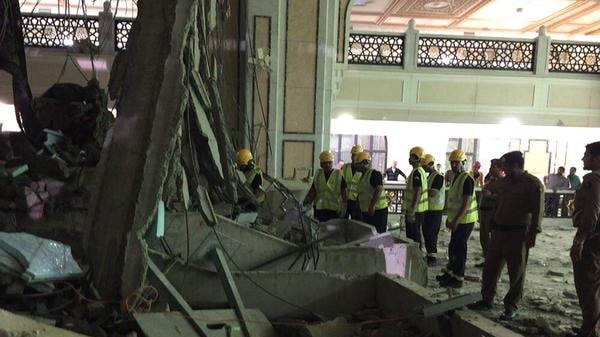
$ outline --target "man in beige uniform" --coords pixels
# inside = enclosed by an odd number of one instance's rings
[[[524,157],[518,150],[504,154],[500,159],[503,170],[507,174],[505,178],[488,187],[488,196],[496,199],[497,204],[492,223],[492,234],[487,248],[482,276],[482,300],[467,307],[477,310],[484,310],[492,308],[498,280],[505,263],[508,269],[510,288],[504,299],[504,313],[499,317],[503,320],[511,320],[516,316],[519,302],[522,298],[529,250],[535,245],[536,236],[541,230],[541,222],[543,218],[544,204],[544,186],[536,177],[524,171]]]
[[[600,142],[595,142],[587,145],[584,157],[582,158],[584,169],[593,171],[583,177],[583,181],[575,195],[573,215],[573,225],[578,228],[571,249],[571,256],[573,263],[575,285],[582,312],[583,321],[579,333],[574,336],[587,337],[598,337],[598,321],[600,317],[600,187]]]

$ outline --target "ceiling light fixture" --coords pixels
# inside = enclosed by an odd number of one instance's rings
[[[429,1],[424,4],[424,8],[433,10],[444,9],[448,7],[449,7],[450,3],[447,1]]]

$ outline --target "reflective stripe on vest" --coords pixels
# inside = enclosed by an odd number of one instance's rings
[[[448,198],[446,206],[449,221],[451,221],[457,214],[463,202],[463,186],[467,178],[474,179],[466,172],[462,172],[459,176],[454,179],[448,191]],[[470,204],[467,209],[466,214],[457,222],[460,224],[466,224],[476,222],[478,219],[477,203],[475,195],[475,190],[474,188]]]
[[[407,185],[403,195],[402,202],[403,207],[410,213],[415,212],[424,212],[428,210],[428,201],[427,184],[427,180],[424,169],[421,166],[412,170],[407,180]],[[415,174],[420,175],[421,179],[421,194],[420,199],[416,205],[415,210],[411,209],[412,202],[415,195],[415,186],[413,186],[413,178]]]
[[[361,212],[368,212],[369,207],[372,199],[375,188],[371,185],[370,180],[372,173],[376,170],[372,169],[368,169],[362,176],[358,186],[358,199]],[[377,201],[375,205],[375,210],[384,209],[388,207],[387,195],[384,190],[382,190]]]
[[[251,192],[255,192],[252,186],[252,184],[256,176],[258,175],[262,178],[262,171],[258,166],[254,166],[250,171],[243,173],[246,177],[246,182],[245,184]],[[265,194],[261,190],[257,196],[255,196],[258,203],[261,204],[263,203],[265,199]]]
[[[327,181],[323,169],[318,169],[315,176],[314,185],[316,192],[316,197],[315,208],[319,210],[327,210],[340,211],[341,201],[341,172],[335,168],[331,173]]]
[[[358,186],[363,173],[357,171],[352,175],[352,164],[345,164],[342,169],[342,174],[346,182],[347,186],[347,196],[348,200],[357,200],[358,194]]]
[[[442,185],[436,197],[429,197],[428,202],[428,210],[435,211],[439,211],[443,210],[445,202],[445,187],[442,181]],[[444,177],[438,171],[434,171],[428,176],[427,183],[428,189],[432,191],[432,185],[436,177],[439,176]]]

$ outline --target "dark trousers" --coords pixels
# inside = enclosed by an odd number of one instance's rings
[[[375,210],[373,217],[369,215],[368,212],[362,212],[362,221],[367,223],[375,227],[378,233],[382,233],[386,232],[387,228],[388,208],[384,208],[379,210]]]
[[[581,260],[573,263],[575,285],[582,313],[583,320],[580,335],[583,336],[598,337],[598,322],[600,315],[600,237],[595,236],[585,241]]]
[[[425,246],[427,254],[437,253],[437,247],[438,235],[440,230],[443,212],[444,211],[426,211],[424,214],[424,220],[422,229]]]
[[[320,222],[324,222],[333,219],[339,218],[339,215],[337,211],[325,209],[319,210],[320,209],[315,209],[314,211],[314,215],[316,219]]]
[[[487,247],[491,238],[492,226],[492,222],[494,214],[493,209],[481,209],[479,213],[480,223],[480,232],[479,234],[480,238],[480,242],[484,258],[486,257]]]
[[[406,227],[406,237],[418,243],[420,248],[422,244],[421,233],[421,229],[423,225],[424,219],[424,212],[415,212],[415,221],[413,222],[405,221]]]
[[[456,230],[452,231],[451,238],[448,248],[448,256],[449,260],[447,270],[452,275],[458,278],[462,278],[464,276],[467,257],[467,244],[472,231],[474,227],[474,223],[470,223],[466,224],[459,224]]]
[[[482,276],[482,297],[485,302],[492,305],[495,294],[498,280],[505,264],[507,265],[509,280],[509,290],[504,298],[504,305],[506,310],[516,310],[522,298],[524,286],[528,256],[528,251],[525,242],[526,229],[501,230],[495,229],[491,233],[491,238],[488,244]]]
[[[347,200],[347,216],[345,217],[360,221],[362,220],[362,214],[357,200]]]

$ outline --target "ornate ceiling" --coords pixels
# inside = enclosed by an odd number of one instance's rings
[[[418,30],[422,33],[518,37],[534,37],[541,25],[546,26],[548,35],[556,39],[600,41],[600,1],[594,0],[355,0],[351,15],[352,28],[356,31],[381,31],[404,32],[411,18],[415,19]]]

